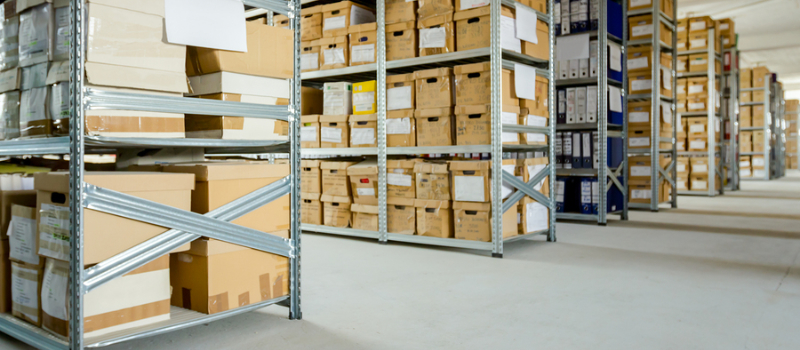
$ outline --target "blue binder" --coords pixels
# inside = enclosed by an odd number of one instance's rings
[[[584,177],[580,179],[581,197],[581,214],[592,214],[592,182],[593,178]]]
[[[557,177],[555,186],[556,196],[556,211],[561,213],[565,212],[565,192],[566,182],[567,178],[563,177]]]

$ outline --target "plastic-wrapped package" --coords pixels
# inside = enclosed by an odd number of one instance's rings
[[[69,6],[65,7],[56,8],[54,12],[55,14],[55,21],[53,49],[53,61],[60,61],[69,60],[70,46],[70,13]]]
[[[21,83],[20,90],[27,90],[35,88],[45,87],[48,84],[46,84],[49,67],[50,66],[49,62],[45,62],[33,65],[22,68]]]
[[[20,105],[20,91],[11,91],[6,93],[0,94],[0,121],[0,139],[5,139],[5,140],[17,138],[20,136],[20,121],[19,117]]]
[[[51,54],[52,36],[51,19],[53,15],[52,5],[47,3],[27,10],[20,14],[19,37],[19,65],[24,67],[48,61]]]
[[[70,91],[68,82],[62,82],[49,86],[49,104],[48,106],[50,119],[52,120],[53,130],[53,134],[58,135],[69,135],[69,111]]]
[[[0,7],[0,34],[0,70],[4,70],[18,66],[19,58],[19,16],[6,16],[6,12],[10,6],[5,6],[6,4]]]
[[[52,130],[52,123],[46,111],[46,106],[48,87],[41,87],[22,91],[21,95],[19,119],[20,121],[20,135],[24,137],[29,136],[43,136],[50,135]]]

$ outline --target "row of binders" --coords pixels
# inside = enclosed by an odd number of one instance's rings
[[[563,213],[598,214],[599,210],[599,183],[597,178],[589,177],[558,177],[555,184],[556,196],[556,212]],[[612,186],[608,191],[607,196],[607,212],[615,212],[622,209],[624,197],[616,186]],[[617,179],[622,182],[622,178]]]
[[[607,2],[607,11],[609,19],[609,23],[621,23],[621,16],[622,8],[620,4],[613,1],[612,0],[555,0],[554,9],[554,20],[556,27],[556,35],[564,35],[590,31],[598,30],[599,26],[600,5],[602,1]]]
[[[557,132],[555,138],[556,168],[567,169],[599,169],[600,162],[599,151],[599,136],[598,131],[589,131],[581,132],[576,131],[572,132]],[[607,165],[611,168],[617,168],[623,160],[623,142],[622,138],[617,138],[607,137]]]
[[[558,105],[557,112],[557,124],[567,124],[596,123],[598,112],[598,86],[586,86],[573,88],[559,89],[557,92]],[[623,125],[624,116],[622,106],[622,97],[620,89],[609,85],[608,124]]]

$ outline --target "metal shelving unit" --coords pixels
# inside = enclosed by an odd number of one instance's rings
[[[773,159],[771,173],[772,179],[776,179],[784,177],[786,168],[785,159],[785,114],[785,104],[783,87],[780,82],[775,81],[771,83],[773,93],[770,97],[771,103],[771,114],[773,117],[771,123],[772,134],[775,136],[775,143],[774,152],[772,152]]]
[[[714,29],[708,29],[708,47],[704,50],[694,50],[679,52],[678,55],[707,54],[708,60],[706,72],[683,73],[678,74],[678,78],[691,77],[708,77],[706,90],[709,94],[706,105],[706,112],[696,112],[680,113],[680,117],[707,116],[707,151],[701,152],[685,151],[677,152],[679,156],[700,157],[707,157],[709,166],[708,183],[708,190],[704,192],[698,191],[679,191],[678,195],[699,195],[712,197],[724,194],[724,186],[720,186],[719,192],[716,189],[717,179],[724,180],[723,170],[725,165],[722,156],[722,149],[716,150],[717,146],[722,144],[723,134],[720,129],[720,139],[716,138],[717,126],[721,126],[722,113],[716,111],[717,97],[716,80],[722,78],[721,74],[716,73],[716,62],[722,63],[722,56],[717,53],[715,48],[717,37]],[[715,166],[718,159],[720,163]]]
[[[273,0],[244,0],[243,4],[258,7],[289,15],[294,33],[294,76],[289,106],[266,106],[188,98],[175,98],[94,91],[84,87],[84,58],[85,0],[70,0],[70,136],[6,141],[0,142],[0,156],[68,155],[70,160],[70,212],[69,339],[54,335],[9,315],[0,315],[0,331],[39,349],[79,349],[104,346],[165,333],[210,322],[275,304],[288,305],[290,319],[301,319],[300,298],[299,155],[300,66],[299,61],[299,18],[300,0],[285,1]],[[290,258],[290,294],[210,315],[171,306],[170,320],[149,325],[88,338],[84,337],[84,295],[92,290],[147,263],[201,236],[205,236]],[[84,155],[90,153],[114,153],[117,149],[128,147],[154,148],[165,147],[184,147],[203,148],[214,153],[222,152],[237,153],[290,152],[292,170],[290,175],[204,215],[190,212],[84,183]],[[158,112],[190,112],[194,114],[268,118],[289,121],[289,142],[208,140],[200,139],[155,139],[93,137],[84,135],[84,110],[123,109]],[[170,230],[90,268],[84,268],[83,257],[84,238],[83,233],[85,208],[169,228]],[[287,194],[291,195],[291,238],[287,239],[235,225],[231,221]]]
[[[767,181],[772,178],[771,171],[774,163],[771,158],[771,152],[772,118],[772,110],[771,106],[772,94],[772,86],[771,82],[772,73],[766,75],[764,87],[747,88],[739,89],[743,92],[754,91],[764,91],[764,101],[758,101],[740,103],[740,106],[756,106],[760,105],[764,107],[764,126],[756,126],[741,128],[741,131],[764,131],[764,150],[761,152],[753,152],[743,153],[740,155],[762,155],[764,159],[765,176],[759,178],[755,177],[751,177],[741,178],[741,180],[763,180]]]
[[[651,123],[651,135],[650,150],[636,151],[628,151],[627,156],[634,156],[649,155],[651,159],[650,177],[651,187],[651,196],[649,204],[639,203],[628,203],[628,208],[647,209],[657,212],[661,204],[669,204],[673,208],[677,208],[677,150],[676,146],[678,118],[676,111],[677,91],[676,69],[677,65],[677,53],[674,49],[677,45],[677,6],[673,6],[673,12],[670,17],[661,10],[661,1],[673,1],[671,0],[651,0],[651,9],[643,9],[629,12],[628,16],[647,14],[658,14],[659,21],[653,21],[652,38],[633,41],[628,41],[628,47],[635,46],[652,46],[652,69],[651,94],[628,95],[628,102],[647,100],[651,101],[650,119]],[[671,95],[665,96],[661,94],[662,79],[660,73],[664,68],[661,63],[661,52],[668,52],[672,55],[671,82]],[[671,138],[667,140],[662,139],[660,124],[660,110],[662,102],[669,102],[672,115],[671,125],[673,130]],[[664,202],[659,202],[659,193],[660,185],[665,179],[671,188],[671,198],[665,198]],[[672,43],[664,43],[660,38],[662,23],[672,30]],[[660,157],[666,154],[671,157],[671,163],[665,168],[661,168]],[[673,146],[669,149],[661,149],[661,141],[667,141]]]
[[[597,77],[585,79],[561,79],[555,84],[559,87],[597,85],[597,102],[598,108],[597,123],[567,124],[558,124],[556,128],[560,131],[578,130],[598,132],[598,143],[599,169],[585,169],[561,169],[559,176],[591,176],[606,180],[598,182],[598,214],[588,214],[569,212],[556,213],[556,218],[562,220],[585,221],[596,222],[600,225],[606,225],[608,214],[620,215],[621,220],[628,220],[628,161],[627,156],[628,152],[627,99],[626,94],[628,83],[626,49],[628,44],[627,5],[625,1],[620,2],[623,22],[621,38],[608,32],[608,10],[607,1],[599,1],[598,30],[585,32],[573,33],[559,36],[581,35],[590,34],[590,39],[598,39],[598,54]],[[622,95],[622,112],[624,116],[622,125],[608,124],[609,105],[608,90],[609,85],[619,87]],[[608,77],[609,57],[607,48],[609,40],[621,46],[623,82]],[[621,137],[623,142],[622,163],[616,168],[608,168],[607,137]],[[612,212],[608,212],[608,193],[615,185],[621,192],[623,197],[622,204],[622,209]],[[622,184],[619,180],[620,176],[624,179]]]
[[[736,191],[740,189],[739,156],[739,130],[740,126],[739,119],[740,82],[739,61],[739,54],[738,47],[734,46],[733,48],[723,50],[723,72],[722,113],[723,117],[722,124],[724,128],[723,133],[723,149],[726,160],[723,174],[728,174],[728,182],[726,188],[731,191]],[[724,71],[725,58],[729,59],[730,70]],[[724,140],[724,134],[728,134],[729,138]]]
[[[491,26],[491,47],[386,62],[384,1],[375,1],[374,5],[377,17],[377,63],[355,67],[307,72],[301,74],[303,85],[319,86],[326,82],[344,81],[355,82],[377,79],[378,103],[378,148],[368,148],[302,149],[301,156],[312,158],[326,156],[377,156],[379,172],[378,192],[379,202],[379,228],[378,232],[305,224],[301,225],[304,231],[374,239],[384,244],[391,241],[472,249],[490,251],[494,257],[502,257],[504,244],[545,234],[548,241],[555,242],[555,215],[550,215],[549,229],[504,239],[502,233],[502,215],[526,195],[530,196],[549,209],[550,213],[555,213],[555,163],[553,138],[555,134],[556,115],[553,103],[549,103],[549,127],[542,127],[501,124],[502,93],[501,89],[502,69],[513,69],[516,63],[537,67],[537,75],[549,78],[549,96],[555,96],[555,82],[553,61],[555,42],[555,31],[551,15],[537,12],[537,18],[549,24],[550,60],[541,60],[500,48],[500,25]],[[459,154],[464,153],[490,153],[492,158],[492,242],[485,242],[389,233],[387,229],[386,204],[387,197],[386,168],[386,155]],[[490,145],[417,147],[386,147],[386,74],[410,73],[418,70],[459,65],[491,61],[491,116],[492,132]],[[512,175],[503,171],[501,166],[504,152],[528,152],[547,151],[550,164],[526,184]],[[548,145],[503,145],[501,139],[502,132],[539,133],[548,135]],[[500,23],[501,5],[516,8],[524,5],[511,0],[490,0],[490,23]],[[549,177],[551,197],[547,197],[532,188],[538,183]],[[504,201],[501,197],[503,183],[514,187],[517,191]],[[553,13],[554,1],[548,0],[548,13]]]

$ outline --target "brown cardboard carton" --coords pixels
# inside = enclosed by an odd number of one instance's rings
[[[303,115],[300,120],[301,124],[300,141],[301,148],[320,148],[320,126],[319,119],[320,115]]]
[[[322,63],[320,67],[321,70],[344,68],[349,66],[350,60],[349,48],[348,44],[349,42],[347,34],[342,36],[319,38],[320,49],[322,52]]]
[[[171,304],[180,307],[207,314],[213,314],[272,299],[288,294],[289,280],[289,260],[284,257],[222,242],[205,239],[194,241],[190,252],[170,255],[170,280],[173,290]]]
[[[377,40],[377,23],[373,22],[348,27],[350,51],[350,66],[354,66],[374,63],[376,62],[377,54],[376,46]]]
[[[528,108],[520,108],[519,124],[521,125],[545,127],[549,124],[548,118],[531,113]],[[547,135],[540,133],[520,133],[520,144],[527,145],[543,145],[547,144]],[[532,100],[524,100],[528,102]]]
[[[628,131],[628,135],[629,149],[649,149],[651,146],[652,138],[650,126],[629,126]],[[672,139],[672,131],[661,131],[661,137]],[[671,148],[671,142],[660,142],[660,149],[667,149]]]
[[[350,184],[348,177],[348,168],[353,165],[357,164],[356,162],[346,161],[325,161],[320,164],[320,167],[322,175],[322,190],[321,194],[325,195],[349,197],[351,196]]]
[[[345,228],[350,227],[352,216],[350,208],[351,208],[351,202],[350,197],[342,196],[335,196],[323,194],[320,198],[320,200],[323,204],[323,225],[327,226]]]
[[[491,116],[490,105],[469,105],[465,106],[457,106],[455,110],[456,118],[456,137],[457,145],[486,145],[491,144]],[[511,106],[503,105],[502,118],[504,124],[517,124],[519,121],[520,108],[516,106]],[[506,132],[502,134],[502,140],[503,144],[519,144],[519,137],[518,133]]]
[[[707,157],[691,157],[690,160],[690,166],[691,168],[690,173],[693,175],[697,175],[708,174],[709,172],[713,172],[713,168],[710,167],[709,161]],[[717,159],[717,165],[719,162]]]
[[[677,65],[676,69],[677,73],[683,73],[688,71],[688,61],[689,57],[687,56],[679,56],[677,60]]]
[[[759,127],[764,126],[765,118],[765,113],[764,106],[762,105],[753,105],[755,106],[751,106],[752,124],[753,127]]]
[[[85,172],[84,182],[103,188],[120,192],[187,211],[191,209],[192,193],[194,186],[194,176],[190,174],[149,173],[127,172]],[[99,263],[140,243],[166,232],[167,228],[96,211],[87,208],[84,212],[84,264],[89,265]],[[57,220],[47,220],[54,225],[42,225],[42,217],[62,219],[68,215],[69,173],[65,172],[36,173],[34,178],[37,195],[37,222],[39,222],[39,254],[67,261],[69,256],[69,241],[64,238],[69,236],[69,231]],[[175,250],[180,251],[188,249],[188,244]],[[115,227],[112,233],[107,227]]]
[[[751,102],[764,102],[765,100],[765,92],[763,91],[753,91],[751,92],[752,98]]]
[[[421,163],[421,159],[407,159],[394,160],[390,159],[386,161],[387,175],[387,197],[392,198],[416,198],[416,176],[414,170],[415,165]]]
[[[416,178],[416,198],[426,200],[451,200],[450,177],[447,163],[421,162],[414,165],[414,171]]]
[[[740,68],[740,88],[752,88],[753,81],[752,78],[753,74],[753,70],[749,68]]]
[[[290,173],[288,164],[269,164],[265,162],[212,162],[210,163],[196,163],[167,165],[162,168],[164,173],[185,173],[194,174],[195,181],[195,188],[192,194],[192,211],[201,214],[205,214],[265,186],[281,180]],[[230,222],[264,232],[270,232],[289,229],[289,195],[286,195]]]
[[[652,93],[652,74],[650,71],[642,72],[628,72],[629,88],[632,94],[648,94]],[[671,83],[668,87],[662,74],[660,93],[664,96],[671,96]],[[663,69],[661,73],[663,74]]]
[[[416,81],[412,72],[408,74],[403,74],[391,75],[386,77],[387,111],[414,109],[416,100],[415,91],[416,93]]]
[[[350,147],[377,147],[377,114],[369,114],[367,115],[352,115],[349,117],[350,135]]]
[[[694,17],[688,19],[688,29],[691,36],[691,32],[699,33],[697,32],[706,33],[708,29],[714,29],[714,22],[712,18],[708,16],[703,16],[701,17]]]
[[[13,204],[11,209],[12,213],[12,221],[7,232],[9,236],[3,236],[8,239],[9,249],[9,259],[14,262],[22,263],[28,265],[42,267],[44,263],[44,258],[38,255],[38,234],[36,216],[36,209],[35,205],[29,207]]]
[[[340,2],[324,5],[322,9],[323,17],[323,37],[327,38],[346,34],[348,27],[365,23],[375,22],[375,15],[374,11],[362,5],[348,1],[342,1]]]
[[[423,20],[435,16],[445,14],[451,14],[455,11],[457,11],[453,0],[419,0],[418,15],[418,20]]]
[[[434,55],[444,53],[456,52],[456,47],[455,26],[452,13],[446,14],[438,15],[418,20],[417,25],[419,32],[419,57]],[[430,0],[433,1],[442,1],[440,0]]]
[[[753,93],[748,91],[749,92],[741,92],[740,95],[740,103],[744,103],[753,102]]]
[[[752,156],[751,157],[751,164],[753,169],[765,169],[766,164],[763,155],[754,155]]]
[[[653,18],[652,14],[642,15],[630,17],[628,18],[629,26],[629,40],[647,39],[652,38]],[[672,31],[662,22],[660,25],[660,40],[666,43],[672,42]]]
[[[454,238],[453,232],[452,217],[453,213],[448,200],[426,200],[416,199],[414,205],[416,209],[416,231],[417,235],[444,238]]]
[[[36,191],[32,190],[22,190],[18,191],[0,191],[0,224],[2,228],[2,233],[4,236],[8,229],[12,214],[12,206],[14,204],[32,207],[36,205]]]
[[[188,114],[183,118],[186,137],[194,138],[234,139],[257,140],[288,140],[288,121],[244,117],[226,116],[217,116]],[[231,93],[216,93],[212,94],[193,96],[197,98],[224,101],[252,103],[247,96]],[[274,103],[263,103],[277,105],[289,105],[288,99],[278,98]],[[173,118],[179,123],[181,118]],[[147,131],[140,128],[141,131]]]
[[[650,181],[652,169],[650,156],[632,156],[628,158],[629,162],[629,179],[634,180],[641,180]],[[660,158],[659,165],[662,169],[666,169],[672,161],[667,155],[662,155]]]
[[[756,67],[752,69],[752,87],[763,87],[770,82],[771,78],[769,69],[766,67]]]
[[[10,283],[6,285],[10,293],[12,315],[36,326],[41,326],[42,317],[41,298],[42,266],[33,266],[22,263],[4,261],[4,264],[10,264]]]
[[[293,34],[291,30],[270,26],[251,20],[247,25],[247,52],[240,52],[194,47],[187,47],[186,72],[187,76],[194,76],[219,72],[223,71],[228,72],[268,77],[287,79],[291,78],[294,71],[291,55],[276,55],[275,52],[293,52]]]
[[[628,102],[628,110],[629,126],[644,127],[649,127],[651,124],[651,119],[650,117],[652,110],[650,100],[646,101],[634,101]],[[671,131],[672,127],[670,115],[664,113],[664,108],[659,108],[658,113],[659,127],[661,131]]]
[[[322,22],[323,18],[322,11],[323,6],[319,5],[305,8],[301,10],[301,20],[300,24],[301,32],[301,41],[305,41],[314,40],[322,38]]]
[[[416,221],[415,198],[391,198],[387,198],[387,231],[390,233],[395,233],[413,235],[416,233]]]
[[[323,91],[319,89],[310,87],[302,87],[301,92],[301,115],[318,115],[323,114]]]
[[[387,26],[393,24],[407,22],[412,22],[416,21],[417,9],[417,4],[415,1],[397,0],[389,0],[385,2],[385,22]]]
[[[301,188],[301,192],[310,193],[322,193],[322,186],[321,188],[322,179],[320,165],[325,161],[308,159],[306,160],[301,160],[300,170]]]
[[[453,18],[456,28],[456,35],[457,51],[464,51],[486,47],[490,46],[490,7],[485,6],[456,12]]]
[[[523,40],[521,42],[522,50],[522,54],[525,55],[543,60],[549,60],[549,52],[550,48],[549,35],[549,27],[545,21],[537,20],[536,32],[538,44],[536,44]]]
[[[300,196],[301,198],[301,223],[317,225],[323,225],[323,215],[322,204],[320,201],[320,194],[316,193],[309,193],[301,192]]]
[[[455,128],[453,112],[451,108],[418,109],[415,112],[415,118],[417,129],[417,146],[448,146],[453,145],[454,128]]]
[[[527,196],[520,201],[518,208],[519,212],[519,234],[525,234],[537,232],[548,229],[549,227],[549,212],[547,207]],[[506,223],[504,220],[504,232],[506,229]]]
[[[491,88],[490,66],[489,62],[478,63],[456,66],[454,70],[454,77],[456,101],[456,105],[478,105],[491,103],[491,96],[490,92]],[[516,94],[515,88],[514,75],[512,71],[504,69],[502,72],[502,89],[503,105],[519,106],[520,102]]]
[[[519,100],[519,107],[528,109],[529,113],[541,117],[549,117],[548,101],[549,91],[549,79],[542,77],[536,76],[535,89],[536,99],[532,100],[521,98]]]
[[[352,189],[352,193],[353,203],[373,206],[378,205],[378,165],[376,159],[370,159],[348,167],[347,171]]]
[[[647,204],[651,203],[652,195],[651,180],[639,180],[631,179],[629,182],[628,195],[631,203],[640,203]],[[667,182],[662,180],[658,187],[658,203],[661,203],[669,199],[670,188],[667,184]]]
[[[454,94],[452,74],[451,68],[438,68],[418,71],[413,74],[416,82],[416,109],[445,108],[452,107],[454,100]]]
[[[320,69],[320,65],[321,59],[320,54],[321,52],[320,39],[309,41],[301,42],[301,72],[316,71]]]
[[[386,121],[387,134],[386,136],[387,147],[412,147],[416,146],[416,120],[414,117],[414,109],[407,109],[405,110],[396,110],[387,112]]]
[[[349,128],[347,123],[348,119],[348,115],[322,115],[319,117],[320,123],[320,148],[348,148],[350,143],[349,136]]]
[[[653,55],[653,50],[651,45],[643,45],[645,46],[633,47],[628,49],[627,67],[629,72],[636,71],[652,71]],[[672,58],[670,53],[662,52],[661,55],[660,64],[664,67],[671,68],[672,64]]]
[[[417,33],[416,22],[412,21],[390,24],[385,25],[386,33],[386,61],[390,61],[417,57],[418,45],[418,37]],[[413,4],[413,2],[406,2],[403,0],[396,0],[405,4]]]
[[[465,202],[488,202],[491,200],[490,191],[490,161],[450,161],[449,168],[451,177],[451,195],[454,201]]]
[[[689,56],[689,72],[705,72],[708,70],[708,66],[709,62],[707,53],[702,54],[693,54]],[[715,60],[715,72],[720,74],[721,70],[721,63]]]
[[[352,214],[352,228],[355,229],[371,231],[378,231],[378,206],[358,204],[352,204],[350,209]]]
[[[742,143],[752,143],[753,141],[753,132],[751,131],[740,131],[739,140]]]
[[[488,242],[492,242],[491,207],[491,203],[481,203],[459,202],[455,201],[453,205],[454,226],[455,238],[460,239]],[[502,215],[503,227],[503,238],[516,236],[518,233],[518,206],[511,206],[513,207]]]
[[[684,39],[688,37],[688,18],[684,18],[678,20],[676,31],[677,31],[677,35],[679,39]]]

